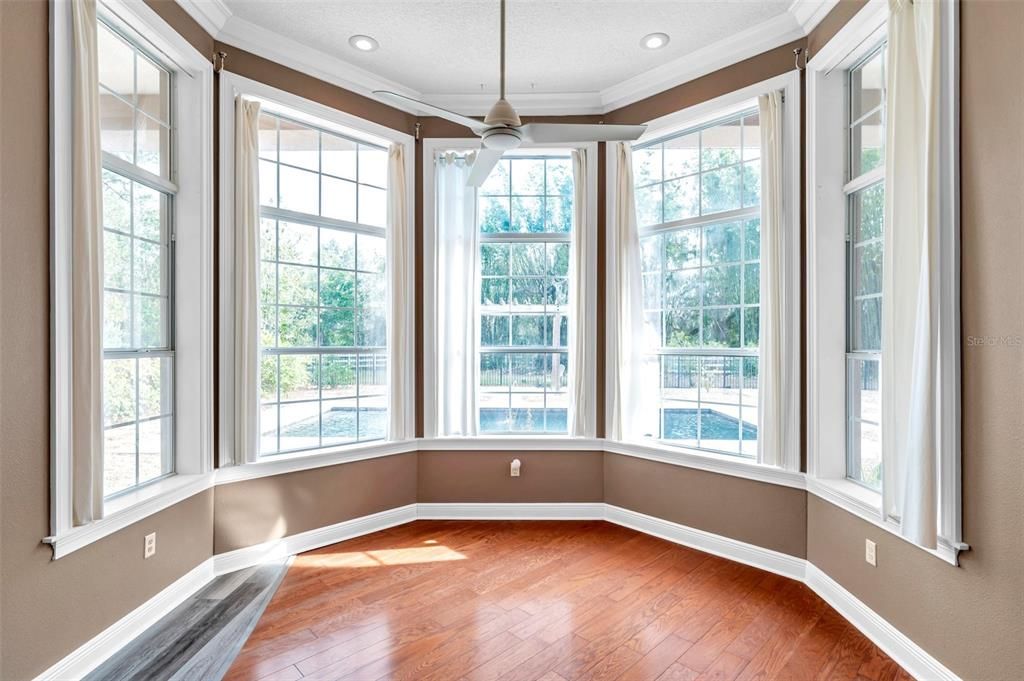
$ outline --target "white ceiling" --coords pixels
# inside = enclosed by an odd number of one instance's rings
[[[628,2],[623,0],[513,0],[508,3],[508,88],[510,92],[571,93],[599,91],[785,13],[791,0],[648,0]],[[497,0],[289,0],[225,0],[234,15],[423,93],[466,94],[498,91],[499,7]],[[672,39],[666,48],[654,51],[640,47],[641,37],[653,32],[666,32]],[[347,43],[352,34],[369,34],[381,44],[379,49],[370,53],[360,52]]]
[[[805,35],[838,0],[508,0],[508,91],[520,113],[602,113]],[[470,114],[485,113],[498,89],[499,0],[178,0],[215,38],[364,94],[374,89],[391,89]],[[641,48],[640,39],[651,32],[666,32],[672,39],[666,48],[653,51]],[[371,35],[381,46],[371,53],[359,52],[347,42],[354,34]]]

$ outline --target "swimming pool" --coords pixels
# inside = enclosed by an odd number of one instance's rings
[[[697,409],[675,408],[664,410],[664,439],[697,440],[737,440],[740,423],[736,418],[708,408]],[[554,408],[544,409],[516,409],[482,408],[480,412],[480,432],[485,433],[514,432],[543,432],[564,433],[567,429],[567,410]],[[386,431],[386,411],[378,408],[335,407],[323,413],[322,435],[326,438],[356,438],[357,413],[362,438],[383,437]],[[317,437],[320,427],[319,418],[311,418],[283,427],[281,437]],[[743,422],[743,440],[756,440],[757,426]]]

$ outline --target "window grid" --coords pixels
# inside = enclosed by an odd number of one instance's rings
[[[847,450],[847,479],[877,492],[881,486],[881,432],[879,379],[881,366],[880,327],[882,299],[881,288],[881,260],[884,247],[881,231],[881,211],[884,204],[885,57],[886,51],[884,42],[849,69],[847,76],[847,162],[848,184],[844,190],[847,202],[847,350],[846,354]],[[857,112],[858,87],[863,88],[864,71],[876,64],[878,68],[878,102],[863,112]],[[878,156],[873,155],[871,148],[864,146],[864,127],[874,120],[878,121]],[[873,275],[869,287],[864,280],[864,274]],[[871,182],[863,187],[865,178]],[[875,260],[873,272],[871,259]]]
[[[656,367],[660,386],[658,432],[649,434],[663,440],[681,441],[700,449],[722,454],[755,457],[757,412],[759,285],[760,160],[759,137],[748,139],[757,116],[757,108],[749,108],[697,128],[689,129],[634,149],[634,159],[653,148],[658,150],[655,181],[637,180],[638,223],[645,210],[643,190],[657,187],[654,224],[641,224],[645,333],[656,350],[647,356],[652,372]],[[733,162],[716,164],[705,151],[704,136],[729,125],[739,125],[739,145]],[[669,215],[666,186],[697,177],[696,210],[691,214]],[[732,168],[740,168],[734,202],[708,201],[705,177]],[[695,136],[697,140],[693,172],[671,173],[665,151],[673,141]],[[733,313],[739,318],[736,339],[708,335],[715,315]],[[710,274],[722,275],[727,289],[730,277],[735,279],[736,292],[709,299]],[[721,252],[709,259],[709,235],[717,233]],[[672,336],[683,333],[689,318],[690,342]],[[682,256],[669,254],[672,246],[679,248]],[[647,172],[641,160],[640,167],[640,174]],[[731,149],[718,154],[728,158]]]
[[[386,293],[385,270],[386,230],[384,226],[323,217],[326,192],[322,178],[334,179],[355,185],[353,218],[360,218],[360,186],[386,191],[382,185],[364,181],[360,154],[371,152],[387,154],[382,148],[276,114],[262,113],[262,120],[273,119],[274,141],[271,155],[261,142],[260,161],[315,175],[317,215],[275,209],[281,204],[281,172],[274,170],[274,195],[261,205],[261,260],[263,337],[261,379],[261,456],[386,438]],[[316,170],[282,161],[281,125],[282,121],[316,135]],[[352,178],[324,171],[324,135],[352,143]],[[285,337],[282,332],[306,314],[306,332]],[[295,274],[300,280],[283,285],[287,273]],[[281,237],[290,234],[286,244]]]
[[[708,123],[634,148],[634,159],[637,153],[658,148],[659,166],[658,179],[648,182],[637,182],[634,187],[638,195],[644,190],[658,187],[658,200],[657,220],[645,225],[638,217],[639,226],[643,232],[652,227],[666,227],[692,219],[708,216],[713,216],[726,210],[758,209],[760,204],[760,160],[759,133],[750,133],[749,128],[757,121],[758,109],[754,107]],[[721,163],[709,162],[706,157],[704,136],[709,132],[734,123],[739,126],[740,151],[735,162]],[[708,177],[734,168],[738,170],[737,204],[731,209],[705,209],[705,184]],[[669,175],[666,150],[668,143],[697,135],[696,170]],[[695,211],[689,214],[667,216],[666,185],[679,183],[680,188],[684,180],[696,179]],[[747,136],[757,134],[758,147],[748,144]],[[746,168],[756,168],[756,176],[748,176]],[[757,155],[748,155],[748,149],[757,149]],[[756,192],[757,199],[747,191]]]
[[[101,96],[110,98],[131,110],[131,153],[120,147],[106,119],[101,134],[103,198],[104,320],[103,384],[104,388],[104,495],[107,500],[173,474],[174,470],[173,213],[173,191],[154,189],[147,175],[151,172],[167,179],[171,173],[171,74],[120,33],[101,21],[98,27],[102,59],[106,65],[113,56],[109,50],[127,50],[131,55],[130,100],[104,83],[99,84]],[[139,79],[139,61],[143,59],[158,76],[156,98],[167,115],[162,120],[151,115],[142,106]],[[160,131],[157,150],[144,155],[139,142],[139,120],[146,120]],[[102,72],[104,79],[113,77],[109,70]],[[128,163],[115,163],[112,157]]]
[[[568,263],[571,245],[572,214],[571,161],[568,156],[516,156],[502,160],[480,191],[477,211],[481,253],[480,292],[480,375],[482,403],[478,410],[480,432],[491,434],[567,433],[568,391]],[[540,163],[539,191],[516,191],[519,170]],[[516,199],[539,199],[540,226],[519,218],[518,211],[529,211]],[[517,323],[539,331],[531,343],[517,341]],[[508,207],[494,225],[494,207],[503,199]],[[561,173],[550,170],[557,163]],[[501,267],[488,265],[496,260]],[[504,175],[503,187],[497,186]]]

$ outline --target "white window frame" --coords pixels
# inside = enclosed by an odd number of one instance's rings
[[[847,270],[846,233],[848,217],[847,129],[847,72],[885,40],[889,6],[885,0],[871,0],[807,63],[806,76],[808,121],[806,130],[807,224],[806,243],[807,263],[807,491],[900,537],[898,523],[881,517],[881,494],[847,478],[846,304]],[[960,387],[959,172],[959,102],[958,3],[940,3],[944,13],[941,52],[943,93],[940,117],[940,180],[945,190],[940,192],[940,372],[939,401],[942,417],[939,488],[940,519],[938,548],[924,550],[956,566],[958,551],[968,548],[962,541],[961,504]],[[870,171],[871,179],[881,179],[885,171]]]
[[[783,162],[784,210],[784,227],[791,247],[784,252],[783,278],[785,283],[784,306],[790,309],[800,309],[800,263],[799,240],[801,195],[800,188],[800,127],[801,105],[799,72],[791,71],[649,122],[645,135],[635,142],[636,146],[710,123],[749,108],[751,101],[770,91],[782,90],[784,98],[783,124],[784,156]],[[743,457],[680,445],[668,440],[647,441],[642,444],[609,440],[615,450],[647,455],[655,451],[661,457],[687,465],[702,467],[712,460],[717,467],[735,471],[758,470],[761,477],[787,484],[800,470],[800,442],[787,443],[780,466],[770,466]],[[800,376],[800,340],[799,315],[793,315],[788,335],[795,343],[787,343],[784,351],[785,372]],[[615,215],[615,192],[617,171],[614,146],[607,145],[606,215]],[[611,298],[611,290],[617,280],[615,254],[619,247],[614,229],[609,229],[607,235],[606,284]],[[800,413],[796,409],[787,411],[785,432],[798,434]],[[616,310],[609,308],[606,313],[608,335],[612,334],[618,323]],[[711,224],[725,219],[741,210],[721,214],[718,218],[702,217],[685,221]],[[800,380],[791,382],[791,394],[786,397],[790,404],[799,404]],[[612,389],[610,372],[607,377],[606,392]],[[673,227],[661,226],[665,232]],[[611,401],[607,401],[606,408],[611,409]]]
[[[230,466],[234,461],[234,339],[233,335],[234,305],[234,156],[235,100],[239,95],[259,101],[270,111],[281,113],[298,122],[336,132],[347,137],[386,147],[393,143],[402,145],[404,149],[408,212],[406,218],[409,257],[406,263],[387,263],[387,267],[404,267],[409,282],[415,282],[413,256],[415,207],[414,198],[415,141],[413,136],[332,108],[225,70],[219,73],[219,238],[221,245],[219,262],[220,386],[219,420],[220,430],[218,449],[220,466]],[[297,468],[307,467],[311,458],[340,462],[375,454],[393,452],[397,440],[384,439],[337,445],[314,449],[261,456],[255,452],[236,460],[248,461],[243,467],[274,467],[277,471],[294,463]],[[404,340],[401,354],[409,360],[403,369],[413,375],[414,341],[410,332]],[[407,292],[403,313],[411,330],[414,317],[414,296]],[[415,409],[415,400],[405,400],[409,410]],[[413,414],[405,414],[406,421],[412,423]],[[392,325],[390,309],[387,324]]]
[[[72,88],[71,3],[50,3],[51,41],[51,301],[51,535],[43,539],[51,545],[56,559],[197,493],[212,485],[213,407],[213,265],[212,64],[145,4],[118,0],[100,0],[97,14],[133,41],[158,56],[173,73],[172,117],[175,172],[170,181],[176,186],[172,230],[175,236],[174,309],[174,474],[105,500],[103,518],[83,526],[73,527],[71,508],[71,291]]]
[[[446,151],[476,151],[481,147],[477,138],[427,138],[422,141],[423,203],[423,279],[425,283],[423,320],[424,348],[424,435],[427,440],[434,440],[436,447],[473,448],[473,444],[500,441],[505,447],[532,450],[545,448],[545,442],[576,442],[591,448],[601,448],[598,440],[551,433],[500,433],[482,434],[476,437],[438,438],[436,430],[436,402],[430,396],[436,394],[438,364],[434,321],[440,298],[436,286],[436,156]],[[587,200],[585,225],[573,228],[586,230],[586,252],[582,254],[586,265],[584,277],[587,291],[596,291],[597,273],[597,143],[583,143],[563,146],[524,144],[519,148],[519,152],[529,152],[585,150],[587,154]],[[596,327],[597,308],[596,295],[587,295],[581,314],[583,325],[578,327],[587,339],[585,365],[587,372],[583,379],[592,395],[596,390]],[[583,416],[586,433],[594,433],[597,412],[592,403]],[[572,346],[565,349],[571,356]]]

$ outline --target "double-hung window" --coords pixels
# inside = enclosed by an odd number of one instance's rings
[[[260,455],[269,455],[386,438],[388,407],[386,242],[388,153],[385,147],[292,118],[266,106],[259,123],[259,173],[261,225],[260,266],[261,284]]]
[[[51,535],[45,539],[58,558],[209,486],[213,443],[213,240],[212,108],[213,72],[211,63],[144,3],[101,3],[76,8],[96,22],[72,21],[72,3],[52,4],[51,33],[52,303],[53,456],[51,470]],[[97,67],[93,85],[91,64],[94,48]]]
[[[566,434],[569,404],[568,381],[569,361],[569,265],[574,213],[573,168],[569,155],[517,155],[502,159],[479,190],[477,201],[477,225],[479,232],[479,375],[478,404],[479,432],[483,434],[532,433]]]
[[[726,117],[634,148],[633,159],[636,211],[642,252],[645,364],[652,379],[657,378],[657,419],[647,436],[708,451],[750,458],[757,457],[758,410],[760,195],[760,132],[756,102]]]
[[[101,20],[98,26],[99,101],[101,114],[103,251],[103,384],[104,440],[103,463],[104,495],[108,498],[174,473],[174,328],[173,324],[174,260],[174,228],[172,218],[177,187],[172,180],[172,74],[154,57]]]
[[[883,44],[849,69],[847,82],[848,128],[847,144],[848,180],[844,188],[847,205],[847,454],[847,478],[875,490],[880,489],[882,475],[880,397],[882,278],[885,159],[884,147],[885,73],[885,48]]]

